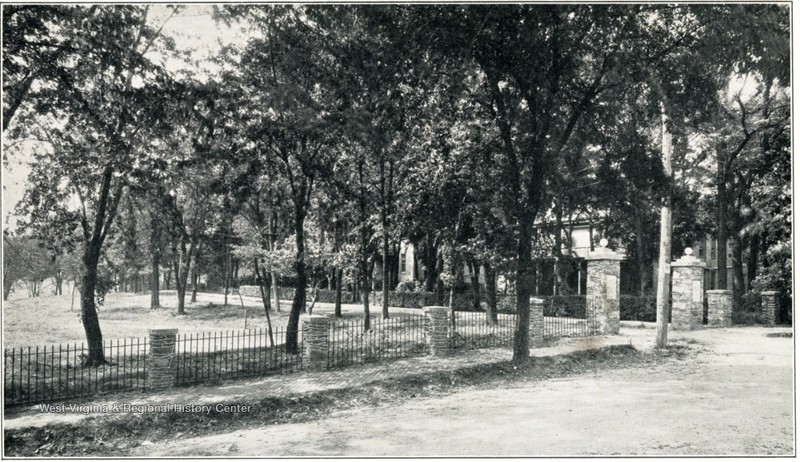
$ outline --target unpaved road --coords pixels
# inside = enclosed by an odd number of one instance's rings
[[[515,388],[499,390],[464,390],[445,397],[411,401],[398,406],[342,412],[314,422],[260,427],[247,430],[142,446],[132,455],[149,456],[510,456],[590,455],[790,455],[794,453],[793,354],[794,341],[790,338],[769,338],[764,335],[777,329],[739,328],[720,330],[705,330],[683,335],[671,333],[672,337],[694,338],[705,350],[697,357],[669,363],[650,370],[627,369],[562,379],[518,383]],[[650,337],[654,331],[647,329],[627,329],[624,334]]]

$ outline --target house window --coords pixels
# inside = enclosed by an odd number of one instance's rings
[[[400,262],[401,269],[401,273],[406,273],[407,269],[406,264],[406,254],[405,252],[401,254],[401,264]]]

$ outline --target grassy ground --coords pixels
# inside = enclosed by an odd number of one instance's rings
[[[506,389],[523,380],[539,380],[620,368],[647,368],[668,360],[680,360],[693,351],[689,346],[676,347],[657,353],[641,353],[628,346],[622,346],[533,360],[530,367],[519,368],[509,363],[472,367],[452,372],[406,377],[351,389],[325,391],[239,404],[254,404],[252,412],[234,413],[153,413],[89,418],[76,425],[61,424],[32,429],[6,430],[4,442],[6,456],[21,457],[127,455],[130,451],[153,443],[182,437],[209,435],[243,429],[256,425],[272,425],[313,421],[328,416],[334,411],[372,407],[393,406],[411,399],[445,396],[460,389]]]
[[[224,295],[199,293],[197,303],[186,303],[186,315],[176,315],[177,299],[175,291],[162,291],[160,296],[162,309],[150,310],[150,294],[140,295],[128,293],[109,293],[98,312],[104,339],[118,339],[147,336],[148,328],[177,328],[183,333],[221,331],[225,330],[267,328],[267,323],[261,300],[243,297],[244,309],[237,295],[228,295],[228,305],[224,305]],[[71,308],[72,299],[69,293],[61,296],[45,295],[34,298],[16,298],[3,303],[3,334],[5,348],[86,341],[79,315],[79,301],[76,296],[75,305]],[[280,314],[274,310],[270,313],[274,328],[285,329],[291,301],[283,300]],[[361,305],[343,304],[343,316],[356,319],[362,316]],[[321,314],[333,312],[333,304],[317,303],[313,312]],[[419,310],[392,308],[394,314],[415,313],[419,314]],[[379,307],[371,307],[372,316],[379,316]]]

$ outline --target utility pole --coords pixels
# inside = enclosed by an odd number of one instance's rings
[[[669,290],[671,281],[670,266],[672,231],[672,168],[671,164],[672,136],[669,117],[663,100],[660,105],[661,113],[661,133],[662,163],[669,185],[667,194],[662,201],[660,225],[660,239],[657,284],[657,312],[656,321],[657,325],[656,348],[667,348],[667,340],[669,309]]]

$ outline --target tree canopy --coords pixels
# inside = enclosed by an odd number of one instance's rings
[[[388,292],[398,287],[401,248],[415,247],[421,287],[438,293],[462,291],[464,270],[471,275],[476,308],[480,308],[478,274],[483,274],[489,296],[486,322],[496,321],[496,281],[512,281],[520,323],[515,335],[515,361],[527,360],[529,307],[538,260],[555,260],[557,281],[573,270],[570,233],[575,222],[586,220],[637,262],[642,295],[653,290],[652,267],[658,255],[656,218],[662,205],[675,209],[671,253],[714,232],[719,242],[733,242],[734,290],[786,286],[791,271],[790,246],[788,8],[781,5],[588,5],[441,5],[225,5],[212,9],[219,24],[235,24],[244,32],[240,40],[217,46],[209,57],[201,58],[179,48],[164,27],[181,8],[113,5],[3,5],[3,134],[7,155],[28,155],[31,170],[24,198],[17,208],[23,238],[52,244],[56,253],[81,256],[82,318],[90,346],[89,365],[103,364],[102,337],[95,307],[99,277],[106,266],[121,278],[150,277],[157,289],[162,267],[177,283],[180,314],[188,286],[204,282],[224,284],[226,296],[239,268],[264,287],[264,310],[278,309],[278,278],[290,280],[295,289],[287,328],[289,349],[296,349],[300,314],[307,309],[306,288],[349,286],[364,305],[364,329],[369,329],[370,291],[382,289],[382,315],[388,318]],[[662,134],[669,134],[670,165],[662,163]],[[718,263],[721,287],[728,261],[721,250]]]

